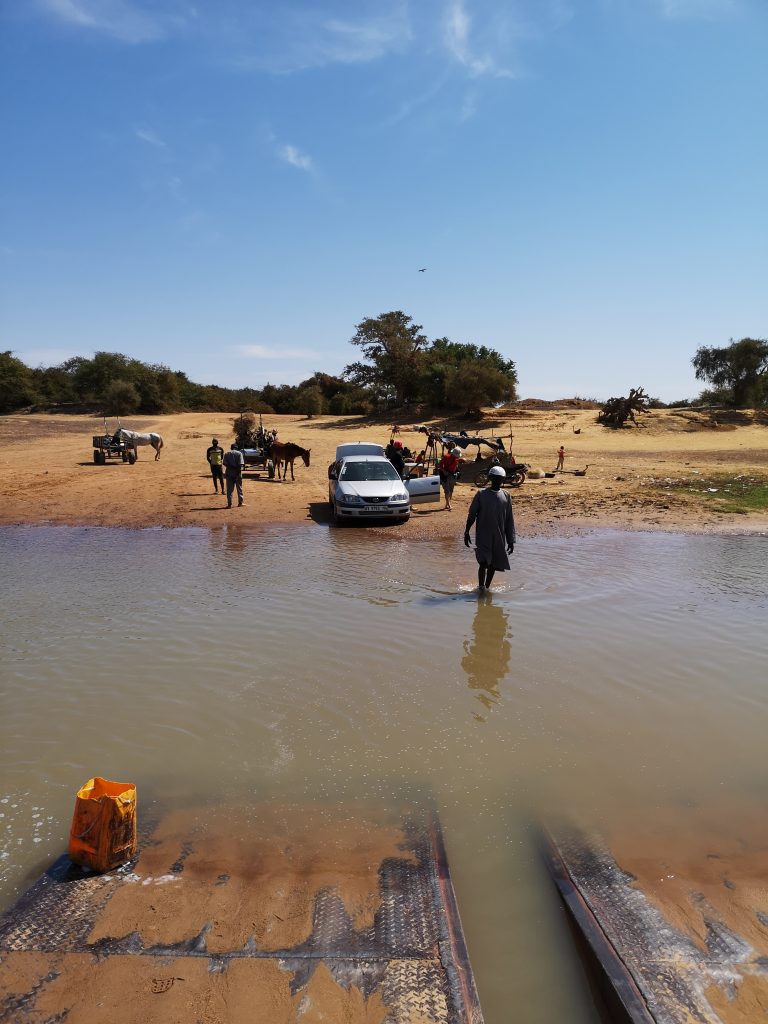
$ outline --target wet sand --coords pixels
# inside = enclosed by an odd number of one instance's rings
[[[231,414],[192,413],[125,420],[131,428],[162,433],[166,443],[158,463],[151,448],[141,448],[135,467],[114,460],[101,467],[92,463],[91,435],[103,432],[99,417],[36,414],[0,417],[0,524],[46,524],[138,527],[218,526],[227,523],[257,527],[274,523],[329,522],[327,469],[338,443],[359,440],[388,442],[389,425],[364,423],[353,417],[269,416],[264,425],[278,427],[280,441],[293,441],[311,450],[311,465],[296,464],[294,481],[277,482],[248,473],[245,480],[245,507],[228,510],[224,499],[214,493],[204,453],[213,435],[226,447],[233,437]],[[643,427],[612,431],[597,424],[593,409],[518,409],[494,413],[477,431],[507,437],[512,429],[514,456],[539,470],[552,470],[560,444],[566,446],[566,469],[589,468],[584,478],[566,474],[527,482],[512,492],[520,533],[529,535],[558,533],[596,527],[703,532],[762,532],[768,529],[768,511],[745,514],[718,512],[715,504],[694,500],[686,491],[665,491],[664,481],[713,474],[768,473],[768,427],[744,416],[745,425],[714,424],[708,416],[655,411],[642,418]],[[472,465],[467,465],[455,492],[452,512],[432,505],[416,510],[407,526],[381,529],[380,534],[426,540],[460,535],[474,490]],[[414,450],[421,448],[425,436],[414,431],[416,422],[402,424],[401,439]]]
[[[392,914],[393,890],[386,885],[388,912],[377,939],[369,933],[382,903],[384,863],[419,864],[412,842],[394,819],[365,813],[361,808],[220,806],[172,811],[142,844],[137,862],[118,882],[110,875],[85,879],[88,894],[67,895],[59,912],[96,916],[83,944],[69,933],[54,945],[45,929],[49,896],[29,913],[42,909],[42,932],[31,941],[24,923],[6,935],[0,963],[0,1015],[22,1012],[25,1020],[43,1023],[61,1015],[74,1022],[101,1020],[130,1024],[159,1019],[170,1022],[194,1020],[209,1023],[252,1021],[354,1024],[379,1024],[391,1020],[440,1024],[448,1020],[446,984],[435,984],[439,931],[424,937],[416,955],[410,945],[416,932],[403,924],[412,916],[421,922],[428,904],[421,905],[411,879],[397,895],[403,907],[401,917]],[[322,896],[340,901],[353,938],[329,918],[328,904],[317,910]],[[419,971],[433,979],[423,992]],[[312,934],[316,940],[311,952],[301,950]],[[368,955],[356,952],[354,936],[359,938]],[[433,1012],[419,1013],[422,1003]],[[129,946],[113,947],[122,938]],[[440,956],[449,957],[441,942]]]
[[[369,929],[380,906],[379,869],[387,857],[415,863],[400,828],[385,828],[362,815],[345,819],[331,818],[316,808],[283,806],[278,810],[250,808],[172,812],[152,835],[152,843],[143,850],[135,872],[110,901],[88,940],[93,943],[103,939],[120,939],[137,932],[145,946],[171,945],[199,935],[208,921],[212,926],[206,937],[207,948],[212,954],[243,948],[252,935],[260,951],[290,950],[304,943],[311,934],[317,893],[326,889],[336,891],[356,931]]]

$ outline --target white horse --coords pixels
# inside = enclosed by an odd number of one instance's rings
[[[137,447],[142,446],[151,445],[155,451],[155,462],[160,458],[160,451],[164,445],[162,437],[157,433],[141,433],[121,428],[115,434],[113,440],[118,441],[123,441],[127,444],[132,446],[136,458],[138,458],[138,454]]]

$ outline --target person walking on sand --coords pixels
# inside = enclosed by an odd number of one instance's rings
[[[244,457],[234,442],[223,457],[226,479],[227,508],[231,508],[233,491],[237,489],[238,501],[238,507],[244,506],[242,482],[242,474],[244,466]]]
[[[558,459],[557,465],[555,471],[562,471],[564,468],[565,448],[561,445],[557,453]]]
[[[456,481],[456,477],[462,455],[462,450],[456,447],[444,454],[439,464],[438,469],[441,484],[444,490],[446,503],[445,510],[451,510],[451,500]]]
[[[206,459],[209,464],[213,481],[214,488],[214,492],[218,493],[219,483],[221,488],[221,494],[224,495],[225,491],[223,468],[224,451],[219,444],[218,439],[213,438],[211,444],[206,453]]]
[[[475,542],[475,552],[479,567],[478,574],[478,585],[481,592],[489,589],[496,571],[507,571],[510,567],[508,555],[513,553],[516,537],[511,498],[508,493],[502,490],[502,484],[506,474],[501,466],[492,466],[489,471],[490,487],[476,492],[471,503],[465,527],[464,542],[467,547],[471,546],[470,528],[476,523]]]

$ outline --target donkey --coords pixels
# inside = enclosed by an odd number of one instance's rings
[[[137,447],[142,446],[151,445],[155,451],[155,461],[159,460],[160,452],[164,445],[162,437],[157,433],[141,433],[121,428],[114,435],[113,440],[116,442],[123,441],[132,446],[137,459],[138,457]]]
[[[294,461],[300,455],[306,467],[310,467],[310,449],[305,449],[295,443],[289,442],[284,443],[275,441],[271,448],[270,455],[276,468],[278,479],[280,479],[280,470],[281,464],[284,464],[283,474],[282,478],[286,479],[288,467],[290,467],[292,480],[295,480],[294,471]]]

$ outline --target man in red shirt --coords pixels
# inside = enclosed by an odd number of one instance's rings
[[[441,484],[445,493],[446,501],[445,510],[451,510],[451,500],[462,455],[461,449],[457,447],[445,453],[440,462],[438,468]]]

